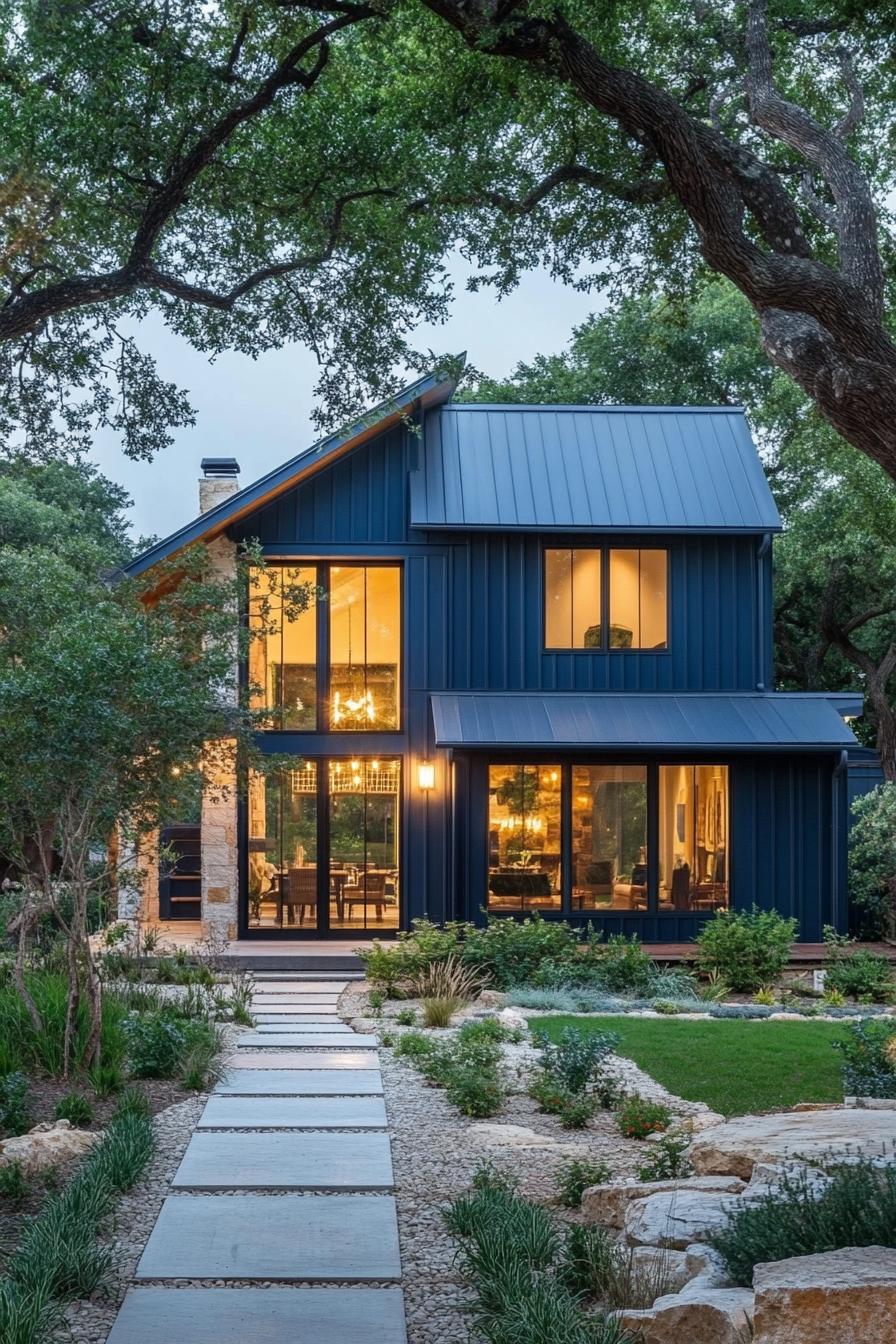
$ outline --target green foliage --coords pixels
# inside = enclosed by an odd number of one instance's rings
[[[634,1249],[620,1244],[604,1229],[599,1227],[574,1225],[568,1229],[559,1276],[560,1280],[569,1290],[594,1297],[606,1309],[636,1310],[651,1307],[656,1299],[674,1290],[674,1272],[670,1262],[662,1256],[647,1265],[635,1258]]]
[[[546,1210],[519,1197],[507,1183],[486,1179],[470,1194],[455,1199],[443,1215],[448,1230],[458,1242],[460,1263],[476,1292],[471,1310],[475,1332],[491,1344],[620,1344],[627,1337],[614,1322],[605,1321],[600,1315],[585,1315],[579,1304],[579,1290],[568,1288],[557,1272],[564,1248],[559,1226]]]
[[[0,1197],[11,1202],[17,1202],[22,1200],[28,1192],[29,1186],[21,1161],[13,1160],[0,1165]],[[0,1338],[4,1338],[1,1333]]]
[[[56,1120],[66,1119],[75,1127],[88,1127],[93,1121],[93,1108],[88,1100],[83,1094],[76,1092],[71,1092],[57,1102],[54,1112]]]
[[[484,928],[468,928],[460,955],[464,963],[476,967],[488,982],[499,989],[507,989],[520,984],[531,983],[543,962],[570,962],[581,944],[581,933],[564,922],[549,921],[537,914],[522,920],[491,918]]]
[[[464,1114],[481,1118],[495,1114],[504,1104],[505,1090],[499,1067],[501,1055],[500,1042],[507,1037],[500,1024],[483,1021],[465,1023],[454,1039],[433,1040],[414,1030],[403,1033],[396,1046],[395,1055],[407,1058],[430,1083],[445,1089],[448,1100]]]
[[[26,974],[26,984],[42,1019],[43,1030],[36,1029],[19,994],[12,985],[0,985],[0,1064],[4,1071],[45,1072],[57,1077],[63,1072],[65,1027],[68,987],[65,975],[54,971],[35,970]],[[111,1063],[120,1061],[123,1051],[122,1022],[126,1013],[114,992],[102,996],[102,1056]],[[90,1025],[86,1005],[81,1001],[75,1016],[73,1059],[76,1065],[83,1061]]]
[[[619,1037],[613,1033],[597,1034],[574,1027],[566,1027],[555,1042],[543,1032],[533,1032],[533,1038],[540,1051],[540,1067],[545,1074],[568,1092],[577,1095],[596,1088],[606,1075],[608,1063],[619,1041]]]
[[[896,917],[896,783],[884,783],[855,801],[849,848],[849,892],[852,909],[860,920],[863,936],[875,938],[893,936]]]
[[[826,927],[824,936],[828,957],[825,978],[825,990],[860,1000],[879,1002],[891,1002],[896,987],[889,960],[884,956],[852,944],[848,939],[836,934],[832,928]]]
[[[406,1008],[401,1010],[395,1015],[395,1020],[398,1025],[409,1027],[415,1025],[417,1018],[416,1010],[410,1008]]]
[[[677,1179],[688,1174],[689,1168],[687,1153],[690,1145],[687,1137],[682,1135],[664,1134],[660,1139],[651,1145],[651,1154],[636,1170],[640,1181],[655,1181]]]
[[[751,1286],[754,1266],[759,1263],[821,1253],[847,1247],[879,1246],[896,1247],[896,1165],[882,1167],[863,1159],[834,1170],[826,1187],[819,1190],[805,1169],[784,1173],[779,1190],[764,1196],[732,1216],[727,1227],[710,1238],[712,1245],[719,1251],[735,1284]]]
[[[210,1021],[188,1031],[187,1045],[180,1063],[180,1081],[185,1090],[201,1092],[208,1090],[218,1081],[221,1075],[220,1061],[224,1046],[224,1034]]]
[[[27,1132],[33,1122],[28,1095],[28,1078],[22,1073],[17,1071],[0,1076],[0,1131],[7,1136],[16,1136]]]
[[[61,1305],[49,1296],[44,1284],[29,1290],[9,1279],[0,1280],[0,1338],[7,1344],[45,1344],[63,1322],[63,1311]]]
[[[581,1202],[582,1194],[586,1188],[606,1183],[612,1179],[612,1171],[605,1162],[596,1162],[585,1159],[571,1159],[560,1165],[557,1171],[556,1181],[559,1203],[568,1208],[578,1208]]]
[[[102,1099],[120,1091],[124,1085],[124,1073],[118,1065],[101,1064],[88,1071],[88,1079],[96,1095]]]
[[[885,1098],[896,1098],[896,1020],[888,1019],[863,1020],[850,1024],[843,1038],[834,1042],[834,1048],[843,1054],[843,1087],[845,1095]]]
[[[153,1132],[150,1117],[136,1105],[128,1104],[113,1116],[100,1143],[89,1153],[68,1185],[60,1193],[49,1196],[38,1216],[31,1220],[7,1265],[8,1277],[0,1289],[26,1318],[29,1302],[34,1317],[39,1317],[39,1305],[88,1297],[108,1282],[115,1263],[115,1251],[97,1240],[100,1225],[112,1208],[116,1194],[132,1187],[147,1166],[153,1150]]]
[[[734,990],[753,992],[774,981],[787,964],[790,947],[796,936],[797,919],[785,919],[775,910],[760,910],[755,904],[750,911],[719,910],[703,927],[697,939],[699,963],[702,970],[719,973]]]
[[[135,1077],[152,1078],[171,1078],[177,1073],[187,1049],[187,1037],[186,1024],[173,1018],[165,1012],[129,1016],[125,1023],[125,1030],[130,1070]]]
[[[643,1140],[653,1133],[659,1133],[667,1129],[672,1119],[671,1113],[665,1105],[637,1096],[630,1096],[623,1101],[616,1114],[617,1123],[621,1133],[628,1138]]]

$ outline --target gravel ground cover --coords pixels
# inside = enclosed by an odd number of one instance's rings
[[[455,1265],[454,1244],[442,1226],[441,1209],[450,1199],[469,1188],[474,1171],[483,1160],[512,1171],[524,1196],[547,1203],[555,1201],[557,1169],[573,1156],[606,1162],[617,1176],[634,1175],[637,1166],[647,1158],[650,1146],[622,1138],[611,1114],[601,1111],[585,1131],[565,1131],[555,1117],[540,1113],[525,1092],[525,1077],[536,1055],[531,1045],[505,1046],[505,1069],[513,1089],[501,1111],[484,1123],[466,1118],[448,1103],[442,1090],[428,1085],[414,1069],[381,1046],[380,1056],[392,1145],[409,1344],[467,1344],[470,1338],[464,1307],[470,1293]],[[393,1013],[413,1003],[389,1004],[383,1020],[369,1018],[365,985],[350,985],[340,1000],[340,1011],[359,1029],[396,1031]],[[628,1060],[618,1060],[619,1077],[626,1089],[667,1102],[682,1116],[703,1109],[673,1097]],[[557,1146],[536,1149],[482,1141],[477,1125],[524,1125]],[[578,1215],[557,1208],[557,1214],[571,1221]]]

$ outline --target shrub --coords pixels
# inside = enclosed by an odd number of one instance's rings
[[[431,1029],[446,1028],[450,1025],[451,1019],[458,1010],[464,1006],[464,1000],[452,997],[423,998],[422,1003],[423,1020],[424,1026]]]
[[[134,1076],[148,1078],[170,1078],[176,1074],[187,1047],[187,1036],[183,1022],[179,1022],[168,1015],[160,1012],[129,1016],[125,1023],[125,1029],[130,1067]]]
[[[612,1179],[612,1171],[606,1163],[577,1159],[571,1159],[560,1166],[557,1173],[557,1188],[559,1201],[565,1208],[579,1208],[584,1190],[589,1187],[606,1183]]]
[[[646,1139],[649,1134],[661,1132],[668,1128],[672,1117],[668,1108],[660,1103],[650,1101],[639,1096],[631,1096],[625,1100],[618,1110],[616,1118],[620,1131],[625,1137],[641,1140]]]
[[[594,1116],[598,1108],[598,1102],[595,1096],[570,1094],[563,1098],[559,1108],[556,1113],[563,1129],[583,1129]]]
[[[690,1167],[686,1156],[689,1146],[689,1139],[684,1136],[664,1134],[662,1138],[652,1145],[650,1156],[636,1169],[640,1181],[654,1181],[678,1179],[688,1174]]]
[[[894,986],[890,964],[886,957],[854,945],[853,941],[837,934],[831,927],[825,927],[824,939],[828,955],[828,960],[825,977],[825,990],[860,1000],[866,998],[873,1001],[886,1002],[892,998]]]
[[[533,1038],[540,1051],[541,1069],[562,1085],[565,1090],[574,1094],[582,1093],[595,1084],[600,1076],[605,1072],[606,1064],[619,1042],[619,1036],[613,1033],[588,1033],[573,1027],[567,1027],[561,1032],[558,1042],[552,1042],[544,1033],[534,1032]]]
[[[15,1160],[4,1163],[0,1168],[0,1197],[13,1202],[22,1200],[30,1189],[21,1161]],[[4,1338],[0,1333],[0,1339]]]
[[[426,920],[414,920],[411,931],[399,933],[394,943],[386,945],[375,941],[372,949],[358,949],[357,953],[364,963],[366,976],[369,982],[383,991],[386,997],[399,997],[402,985],[421,973],[429,965],[444,959],[458,950],[463,932],[471,926],[453,923],[442,928]]]
[[[479,971],[485,980],[500,989],[508,989],[518,985],[532,983],[542,963],[549,961],[556,963],[573,963],[582,945],[581,933],[565,922],[547,921],[537,914],[520,921],[498,917],[491,918],[484,929],[468,926],[460,953],[463,963]]]
[[[619,934],[611,935],[605,945],[592,940],[591,951],[595,956],[600,982],[609,991],[633,994],[647,993],[656,977],[656,971],[651,957],[642,947],[636,934],[629,937]]]
[[[843,1080],[844,1094],[880,1098],[896,1098],[896,1021],[889,1018],[872,1020],[862,1019],[849,1024],[845,1039],[833,1042],[834,1047],[844,1055]]]
[[[66,1119],[74,1126],[83,1127],[89,1126],[93,1119],[93,1108],[87,1098],[80,1093],[72,1092],[61,1099],[56,1105],[54,1113],[57,1120]]]
[[[16,1071],[0,1077],[0,1131],[9,1136],[16,1136],[27,1132],[32,1122],[32,1117],[28,1097],[28,1081],[24,1074]]]
[[[371,989],[368,994],[368,1006],[371,1012],[372,1016],[377,1017],[381,1016],[385,1001],[385,996],[384,992],[378,989]]]
[[[702,970],[719,973],[734,990],[753,992],[774,981],[786,966],[791,945],[796,935],[797,919],[785,919],[775,911],[763,911],[754,905],[751,911],[717,911],[714,917],[704,925],[698,938],[698,959]]]
[[[835,1169],[827,1186],[820,1190],[805,1169],[785,1173],[777,1190],[734,1214],[727,1227],[709,1239],[724,1259],[733,1282],[749,1287],[756,1263],[825,1252],[846,1247],[880,1246],[896,1248],[896,1166],[881,1169],[866,1159]]]
[[[400,1036],[395,1047],[395,1056],[415,1059],[430,1054],[434,1047],[434,1042],[424,1036],[418,1031],[408,1031]]]
[[[860,917],[860,932],[866,939],[892,936],[894,929],[894,909],[896,905],[896,784],[885,782],[853,803],[853,823],[850,834],[848,880],[851,906]]]
[[[396,1015],[395,1019],[397,1024],[403,1026],[414,1026],[417,1019],[417,1015],[415,1010],[410,1008],[406,1008],[399,1011]]]
[[[450,1071],[446,1084],[446,1097],[464,1115],[477,1118],[485,1118],[495,1114],[502,1107],[505,1097],[504,1089],[495,1070],[460,1064]]]
[[[220,1062],[224,1041],[222,1032],[211,1023],[193,1023],[187,1034],[187,1043],[180,1065],[180,1083],[185,1090],[201,1092],[207,1090],[217,1082],[221,1075]]]

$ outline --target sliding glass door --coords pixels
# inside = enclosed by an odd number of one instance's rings
[[[297,936],[331,931],[386,932],[400,927],[400,876],[401,759],[365,757],[296,761],[295,767],[267,773],[251,772],[248,789],[246,886],[247,920],[249,930],[294,931]]]

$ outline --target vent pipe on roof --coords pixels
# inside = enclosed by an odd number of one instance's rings
[[[199,481],[199,503],[200,513],[204,513],[215,507],[224,500],[238,491],[239,487],[238,479],[240,468],[236,459],[231,457],[206,457],[201,460],[200,468],[203,474]]]

